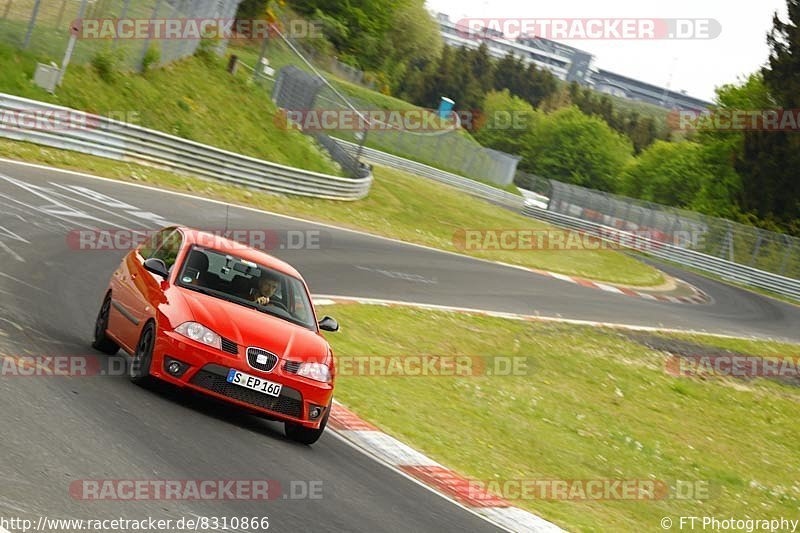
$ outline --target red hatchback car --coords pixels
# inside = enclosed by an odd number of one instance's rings
[[[319,330],[338,331],[338,323],[327,316],[318,322],[305,282],[293,267],[265,253],[208,233],[181,227],[171,227],[158,231],[142,246],[127,255],[113,274],[96,320],[93,347],[111,355],[121,348],[132,356],[128,371],[132,382],[142,384],[154,378],[199,391],[266,417],[285,422],[286,437],[309,445],[316,442],[324,431],[331,409],[335,375],[333,351]]]

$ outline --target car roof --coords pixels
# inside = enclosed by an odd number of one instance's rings
[[[210,249],[215,249],[267,267],[298,279],[303,279],[299,272],[289,264],[265,252],[227,238],[217,234],[188,227],[180,226],[176,228],[183,233],[187,244],[193,244]],[[264,240],[269,243],[269,238]]]

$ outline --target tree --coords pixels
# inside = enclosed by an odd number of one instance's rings
[[[425,8],[423,0],[350,0],[346,2],[333,2],[322,0],[288,0],[289,5],[304,15],[322,20],[326,35],[336,47],[341,58],[365,70],[379,71],[386,75],[394,86],[415,62],[430,60],[438,56],[443,45],[437,24]]]
[[[537,128],[542,116],[541,112],[534,110],[530,104],[518,97],[513,96],[507,89],[499,92],[494,91],[487,94],[484,100],[482,122],[475,133],[476,140],[482,145],[511,154],[524,154],[531,140],[532,131]]]
[[[632,156],[632,146],[630,141],[610,128],[607,123],[597,117],[584,115],[576,106],[570,106],[556,111],[543,117],[533,130],[527,150],[522,154],[527,168],[522,168],[545,177],[553,178],[588,187],[609,191],[619,190],[620,175]]]
[[[797,131],[749,131],[745,133],[742,152],[736,163],[736,168],[742,176],[743,198],[744,210],[753,212],[761,218],[774,219],[787,226],[796,225],[800,214],[800,138]],[[762,68],[764,84],[778,107],[789,112],[800,107],[800,19],[800,0],[787,0],[789,20],[783,21],[775,14],[773,20],[773,27],[767,38],[771,51],[768,65]]]
[[[696,196],[705,183],[714,179],[704,159],[703,146],[698,143],[689,141],[679,142],[667,142],[659,140],[644,150],[626,170],[623,175],[622,192],[630,196],[679,207],[689,207],[695,200]]]

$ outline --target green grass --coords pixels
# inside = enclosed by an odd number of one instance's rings
[[[350,202],[270,195],[240,187],[167,172],[159,169],[115,161],[82,154],[0,139],[0,155],[64,168],[87,171],[103,176],[128,181],[135,181],[256,207],[271,211],[334,224],[451,251],[460,251],[453,242],[453,235],[460,229],[536,229],[551,227],[543,223],[498,207],[436,182],[384,167],[375,167],[375,181],[368,197],[357,202]],[[610,250],[588,251],[554,251],[470,251],[468,255],[600,280],[640,286],[657,285],[664,281],[659,271],[624,254]]]
[[[800,486],[796,474],[796,450],[800,432],[796,419],[800,389],[766,380],[735,382],[730,380],[675,378],[664,371],[666,354],[652,351],[615,330],[509,320],[412,309],[354,305],[324,306],[343,325],[340,333],[328,336],[339,357],[358,355],[426,355],[525,356],[530,372],[526,376],[462,377],[363,377],[339,375],[336,397],[367,420],[448,467],[478,480],[531,479],[658,479],[675,486],[676,480],[708,483],[710,499],[668,499],[656,501],[552,501],[518,500],[514,502],[571,531],[655,531],[663,516],[770,517],[794,517],[800,504]],[[799,356],[800,345],[694,336],[691,340],[757,355],[773,353]]]
[[[341,169],[311,137],[279,127],[274,120],[276,108],[269,98],[245,76],[232,77],[225,72],[225,60],[220,57],[206,63],[198,58],[187,59],[143,75],[127,72],[116,72],[113,83],[104,82],[91,66],[72,65],[56,95],[51,95],[31,84],[37,56],[21,53],[6,45],[0,45],[0,91],[63,105],[101,115],[132,117],[138,125],[166,132],[177,136],[255,157],[319,172],[341,174]]]

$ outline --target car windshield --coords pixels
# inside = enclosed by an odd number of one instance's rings
[[[177,285],[242,305],[251,307],[315,331],[316,327],[311,305],[304,285],[299,279],[262,265],[217,250],[193,246],[187,255],[177,281]]]

